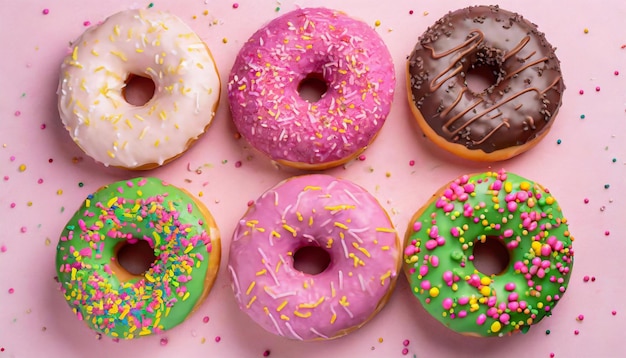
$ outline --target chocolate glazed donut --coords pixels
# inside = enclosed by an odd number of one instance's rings
[[[409,101],[414,115],[422,131],[441,148],[465,158],[482,161],[504,160],[522,153],[538,143],[548,132],[562,101],[562,95],[565,88],[556,51],[546,40],[544,34],[537,30],[537,26],[517,14],[502,9],[497,6],[477,6],[462,9],[449,13],[439,20],[420,37],[407,62],[407,85]],[[481,92],[476,92],[468,87],[466,79],[468,73],[482,69],[492,71],[495,81]]]

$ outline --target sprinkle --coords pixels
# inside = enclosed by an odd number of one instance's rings
[[[26,233],[27,232],[27,228],[24,226],[23,225],[20,229],[21,234],[22,233]]]
[[[402,353],[403,355],[407,355],[408,353],[408,349],[407,348],[403,348]]]
[[[210,319],[209,316],[204,316],[202,320],[205,324],[209,322]]]
[[[588,28],[584,28],[583,32],[586,34],[589,33],[589,29]]]
[[[588,204],[589,203],[589,199],[587,198],[585,198],[584,201],[585,204]]]
[[[415,165],[415,161],[414,160],[410,160],[409,163],[410,166],[414,166]]]
[[[580,331],[579,333],[579,330],[574,330],[574,334],[577,335],[579,335]]]
[[[148,4],[147,8],[152,8],[154,6],[154,2],[153,4],[152,2]]]
[[[580,119],[585,119],[585,114],[581,114],[580,117]]]
[[[381,21],[380,20],[376,20],[374,25],[377,27],[381,25]]]
[[[362,154],[362,156],[361,154],[358,158],[358,160],[363,161],[367,160],[366,159],[366,156]]]
[[[220,336],[216,336],[215,338],[215,342],[219,342],[218,343],[221,341],[221,337]]]
[[[584,90],[580,89],[579,92],[580,95],[583,95],[584,94]]]
[[[559,140],[558,138],[557,143],[559,146],[562,142],[562,140],[560,139]]]
[[[413,10],[409,10],[409,14],[411,15],[415,12]]]
[[[610,233],[607,229],[604,234],[605,236],[609,236],[610,234]]]
[[[20,172],[24,172],[26,170],[26,166],[25,164],[21,164],[18,169],[19,169]]]
[[[584,315],[581,314],[577,316],[577,321],[583,321],[584,319]]]
[[[48,15],[50,11],[48,8],[44,8],[42,12],[43,15]]]
[[[600,87],[598,86],[597,85],[595,89],[597,93],[598,92],[600,91]]]
[[[619,75],[619,71],[615,70],[614,73],[614,75],[617,75],[615,76]]]
[[[162,346],[166,346],[168,343],[168,339],[166,338],[161,338],[160,341],[160,345]]]
[[[407,339],[406,338],[403,342],[403,344],[405,347],[409,345],[410,341]]]
[[[237,3],[233,3],[232,7],[233,9],[237,9],[239,6],[239,4]]]
[[[9,288],[8,291],[9,294],[13,294],[14,292],[14,288]]]
[[[611,184],[605,184],[604,187],[605,189],[609,189],[610,185]]]
[[[225,36],[222,40],[222,41],[225,45],[228,41],[228,40]]]
[[[17,110],[14,112],[14,114],[17,118],[18,117],[21,115],[21,111]]]
[[[546,335],[549,335],[551,332],[548,328],[545,332]]]

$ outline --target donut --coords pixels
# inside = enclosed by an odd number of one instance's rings
[[[58,94],[58,108],[62,121],[75,143],[88,155],[104,165],[129,169],[144,170],[155,168],[175,159],[190,147],[208,128],[211,123],[218,105],[220,96],[220,80],[215,63],[207,46],[181,19],[172,14],[154,9],[139,9],[119,12],[109,17],[100,24],[89,28],[73,43],[61,66]],[[126,85],[135,78],[143,78],[154,83],[154,96],[143,105],[133,105],[126,100]]]
[[[358,156],[372,143],[382,127],[390,110],[395,86],[395,74],[391,56],[380,36],[368,25],[341,12],[323,8],[301,8],[278,17],[252,35],[238,53],[229,77],[228,94],[233,121],[239,134],[253,147],[279,164],[306,170],[319,170],[341,165]],[[300,97],[299,88],[307,81],[322,82],[326,89],[317,102]]]
[[[419,127],[426,136],[439,147],[462,158],[479,161],[497,161],[509,159],[530,149],[546,136],[562,103],[562,96],[565,88],[559,62],[554,49],[535,25],[518,14],[507,11],[496,6],[474,6],[451,12],[441,18],[421,35],[407,61],[407,88],[409,104]],[[488,82],[485,89],[471,88],[466,80],[474,74]]]
[[[404,269],[413,293],[428,313],[452,330],[465,335],[480,336],[501,336],[526,331],[551,313],[566,291],[573,265],[574,253],[567,221],[562,215],[561,208],[549,191],[536,182],[502,171],[462,176],[441,188],[411,219],[405,236]],[[476,249],[488,241],[501,247],[506,258],[503,271],[490,274],[478,269]]]
[[[235,296],[241,310],[268,332],[294,340],[325,340],[341,337],[362,326],[376,315],[384,306],[392,293],[402,262],[401,244],[397,233],[386,212],[372,195],[362,188],[347,180],[321,174],[311,174],[289,178],[265,192],[254,202],[236,226],[230,248],[228,268]],[[307,273],[296,267],[296,257],[302,249],[312,247],[327,253],[330,263],[319,273]]]
[[[211,289],[220,265],[220,235],[214,220],[207,208],[184,190],[155,178],[148,177],[121,181],[105,186],[88,196],[64,228],[57,247],[56,261],[57,275],[64,296],[75,315],[98,333],[117,339],[131,339],[167,331],[181,323],[202,303]],[[137,274],[128,271],[119,258],[122,249],[140,242],[148,243],[153,252],[154,260],[145,272]]]

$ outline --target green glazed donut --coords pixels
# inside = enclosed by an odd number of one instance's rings
[[[97,332],[115,338],[130,339],[165,331],[183,322],[205,298],[212,286],[220,264],[220,236],[212,216],[203,204],[192,197],[185,191],[154,178],[137,178],[111,184],[88,196],[63,230],[57,248],[56,264],[61,290],[76,316]],[[141,240],[147,241],[154,252],[155,260],[146,272],[137,275],[129,272],[118,262],[117,253],[124,245],[136,243]]]
[[[501,336],[519,331],[526,332],[531,326],[550,314],[566,291],[573,264],[572,237],[558,204],[548,191],[540,185],[517,175],[503,171],[471,175],[465,175],[444,186],[412,218],[405,236],[404,268],[414,294],[430,314],[450,329],[465,335],[482,336]],[[475,266],[473,249],[476,243],[488,240],[495,240],[505,246],[510,259],[503,272],[488,275],[481,272]]]

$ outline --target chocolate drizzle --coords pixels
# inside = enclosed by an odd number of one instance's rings
[[[535,25],[518,15],[495,6],[476,6],[449,13],[439,20],[422,35],[408,59],[409,82],[413,100],[426,122],[436,133],[450,142],[461,144],[472,150],[479,149],[489,153],[506,148],[525,144],[548,130],[560,105],[565,87],[560,70],[560,63],[552,47]],[[467,72],[484,65],[493,70],[495,82],[478,94],[467,87],[466,78]]]

